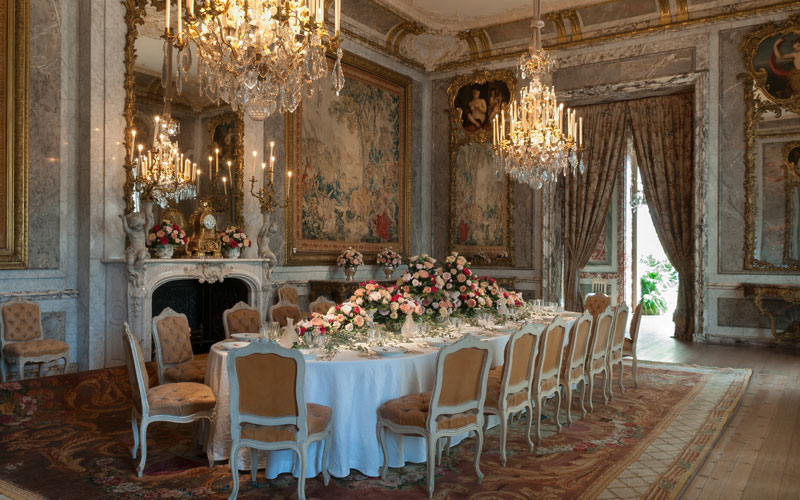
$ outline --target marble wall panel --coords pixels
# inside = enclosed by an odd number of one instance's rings
[[[717,298],[718,313],[717,320],[718,325],[725,327],[770,329],[770,324],[768,316],[762,316],[751,298]],[[764,299],[763,304],[765,309],[775,315],[776,328],[779,332],[786,328],[793,322],[800,321],[800,306],[796,305],[792,306],[781,300],[771,299]]]
[[[67,313],[64,311],[59,311],[55,312],[42,312],[41,317],[41,321],[44,338],[65,341],[66,337],[66,319]]]
[[[30,0],[30,65],[29,164],[29,268],[36,269],[59,268],[60,200],[61,161],[60,154],[60,128],[52,125],[60,123],[61,91],[61,0]]]
[[[721,31],[719,35],[720,54],[719,95],[719,157],[718,214],[719,228],[718,251],[718,266],[720,272],[739,272],[743,271],[744,211],[745,202],[744,181],[745,165],[744,161],[745,107],[743,86],[736,76],[746,71],[739,51],[739,47],[745,33],[753,28],[748,27],[740,29]]]

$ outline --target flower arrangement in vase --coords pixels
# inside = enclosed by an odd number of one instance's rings
[[[147,246],[154,249],[156,257],[161,258],[171,258],[173,254],[175,246],[186,244],[186,236],[183,230],[176,224],[171,223],[169,220],[164,220],[159,224],[154,225],[148,232]]]
[[[402,264],[402,259],[400,254],[391,248],[384,248],[377,256],[376,262],[383,267],[384,274],[387,280],[392,278],[394,270]]]
[[[424,317],[447,316],[453,306],[445,290],[445,281],[442,275],[442,269],[436,266],[436,260],[425,254],[409,258],[408,269],[397,282],[397,289],[407,295],[414,296],[422,310],[420,314]]]
[[[237,258],[240,256],[242,247],[251,247],[251,241],[242,230],[234,226],[230,226],[218,234],[221,244],[223,255],[226,258]]]
[[[354,277],[358,266],[363,264],[363,255],[359,252],[351,247],[349,247],[341,253],[337,259],[337,265],[344,268],[345,276],[346,281],[354,281]]]

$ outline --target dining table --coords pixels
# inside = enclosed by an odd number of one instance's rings
[[[333,477],[347,477],[353,469],[369,477],[377,477],[384,458],[376,438],[377,408],[386,401],[409,394],[431,391],[434,381],[436,357],[440,348],[427,342],[424,337],[394,344],[404,352],[379,357],[374,351],[340,348],[332,353],[321,352],[316,359],[305,360],[305,382],[304,393],[306,402],[332,407],[332,438],[328,469]],[[228,351],[243,345],[224,341],[214,345],[209,352],[205,382],[215,393],[217,404],[211,428],[205,427],[206,447],[215,461],[229,460],[231,446],[231,435],[229,405],[230,389],[226,364]],[[425,440],[420,437],[399,435],[389,432],[387,436],[388,461],[389,467],[402,467],[406,462],[421,463],[426,461]],[[462,328],[463,333],[480,337],[490,348],[492,367],[503,364],[505,345],[511,333],[522,325],[508,323],[500,326]],[[267,479],[286,472],[298,473],[296,454],[293,450],[259,451],[259,469],[265,469]],[[319,442],[308,446],[307,477],[315,477],[321,472],[323,445]],[[241,470],[250,470],[250,450],[242,448],[237,461]],[[545,317],[529,321],[543,331],[552,319]],[[563,318],[570,328],[577,315],[564,314]],[[469,436],[465,434],[450,440],[454,446]],[[489,425],[497,425],[496,417],[492,417]]]

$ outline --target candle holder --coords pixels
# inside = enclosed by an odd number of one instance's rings
[[[276,199],[276,195],[274,181],[271,179],[264,184],[260,190],[254,191],[257,180],[253,176],[250,181],[251,185],[250,192],[252,196],[258,200],[261,207],[261,212],[272,212],[277,208],[285,209],[288,205],[288,199],[286,199],[280,204]]]

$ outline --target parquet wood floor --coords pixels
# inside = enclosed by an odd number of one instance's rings
[[[767,500],[800,499],[800,350],[776,348],[696,344],[680,342],[664,334],[664,328],[642,328],[638,348],[639,359],[723,367],[750,368],[755,372],[749,387],[733,420],[715,446],[706,462],[685,490],[683,498],[693,500],[713,500],[748,499]]]

